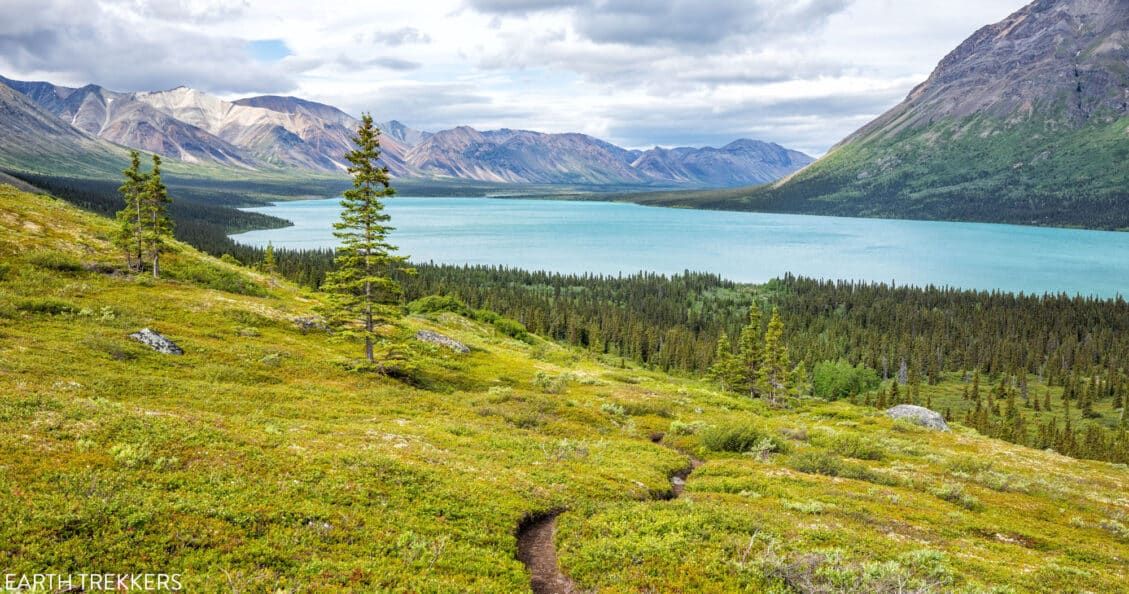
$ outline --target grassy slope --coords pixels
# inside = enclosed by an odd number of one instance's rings
[[[1129,169],[1124,165],[1129,157],[1129,118],[1093,123],[1078,130],[1066,130],[1049,118],[1044,124],[1034,118],[1012,125],[989,118],[976,117],[895,136],[870,138],[840,147],[778,187],[767,186],[730,190],[623,195],[619,198],[651,205],[853,216],[982,221],[1118,229],[1129,229],[1129,212],[1124,208],[1129,198]]]
[[[521,591],[529,579],[515,556],[514,526],[529,512],[565,507],[557,537],[562,564],[580,585],[608,591],[786,590],[783,579],[849,584],[870,592],[906,577],[949,590],[1120,591],[1129,577],[1129,470],[987,440],[964,428],[945,435],[893,423],[871,410],[846,404],[811,404],[779,412],[687,379],[606,365],[588,355],[538,340],[526,345],[452,314],[405,320],[390,338],[418,366],[413,384],[342,370],[359,349],[299,331],[290,318],[309,313],[318,297],[205,257],[184,246],[166,264],[170,275],[197,280],[151,280],[60,269],[58,251],[84,262],[116,262],[105,240],[108,222],[54,200],[0,187],[0,434],[0,563],[7,571],[181,571],[189,591],[268,590]],[[673,422],[756,427],[788,450],[762,458],[704,450],[702,430],[675,436]],[[705,459],[678,501],[650,501],[688,458],[648,439],[661,431],[670,445]],[[184,357],[161,356],[127,340],[127,333],[148,325],[172,337],[188,351]],[[434,328],[474,347],[468,356],[415,344],[407,337],[419,328]],[[573,377],[562,394],[546,393],[533,382],[536,372]],[[255,297],[206,288],[236,279]]]

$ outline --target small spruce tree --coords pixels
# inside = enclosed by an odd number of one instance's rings
[[[146,176],[142,187],[141,198],[142,239],[145,255],[150,262],[153,277],[158,278],[160,274],[160,255],[167,250],[168,242],[172,235],[173,224],[168,214],[168,208],[172,201],[161,178],[161,158],[157,155],[153,155],[153,167],[151,172]]]
[[[140,271],[143,265],[142,198],[146,177],[140,170],[140,155],[138,151],[130,151],[131,165],[123,171],[124,180],[119,189],[124,201],[124,207],[116,215],[117,227],[112,238],[115,246],[122,250],[126,258],[127,268],[131,271]]]

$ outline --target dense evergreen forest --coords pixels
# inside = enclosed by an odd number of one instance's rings
[[[417,274],[399,277],[408,301],[431,295],[449,295],[476,309],[491,310],[520,322],[532,333],[588,349],[594,353],[677,373],[702,374],[713,364],[720,335],[738,336],[754,304],[766,314],[776,306],[783,320],[790,359],[805,378],[820,363],[838,361],[875,370],[883,388],[854,396],[859,402],[882,406],[903,401],[934,405],[948,416],[993,436],[1085,457],[1129,461],[1122,411],[1129,396],[1129,304],[1122,298],[1107,300],[1065,295],[1029,295],[935,287],[902,287],[879,283],[831,282],[789,276],[758,286],[736,284],[712,274],[688,272],[670,277],[648,273],[621,276],[573,275],[482,266],[455,266],[417,263]],[[208,203],[177,193],[172,210],[178,238],[216,256],[228,254],[249,267],[261,266],[264,250],[231,242],[226,233],[254,227],[282,226],[286,221]],[[84,183],[20,176],[62,198],[95,212],[111,213],[121,205],[114,183]],[[333,266],[332,250],[302,251],[275,249],[273,269],[280,275],[316,290]],[[982,378],[996,387],[973,390],[983,398],[966,391]]]

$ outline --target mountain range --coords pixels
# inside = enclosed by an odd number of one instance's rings
[[[1124,0],[1036,0],[1001,21],[981,28],[940,61],[935,70],[900,103],[834,146],[824,157],[805,169],[770,186],[714,192],[688,192],[633,197],[637,201],[654,204],[837,215],[987,221],[1129,229],[1129,3]]]
[[[343,156],[352,147],[351,138],[359,120],[335,107],[294,97],[260,96],[228,101],[185,86],[157,92],[115,92],[93,84],[74,89],[45,82],[27,82],[0,78],[0,86],[6,89],[5,108],[0,114],[0,129],[50,129],[60,136],[47,145],[24,146],[36,140],[15,133],[0,151],[0,159],[18,167],[24,162],[14,156],[32,154],[40,160],[58,150],[81,153],[93,147],[111,155],[125,147],[156,153],[191,164],[209,164],[229,169],[249,171],[294,170],[333,174],[345,171]],[[413,129],[395,120],[382,123],[382,158],[392,173],[399,177],[472,180],[497,183],[731,186],[774,181],[812,162],[809,156],[771,143],[742,139],[722,147],[628,150],[581,133],[552,134],[510,129],[483,131],[464,126],[432,133]]]

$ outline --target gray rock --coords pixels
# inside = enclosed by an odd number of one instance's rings
[[[888,416],[896,420],[906,420],[925,427],[931,429],[943,431],[949,431],[949,428],[941,414],[926,408],[914,405],[906,404],[900,404],[889,409],[885,412]]]
[[[167,338],[156,332],[148,328],[144,328],[139,331],[130,335],[130,338],[148,346],[154,350],[164,354],[183,355],[184,351],[177,345]]]
[[[421,330],[416,333],[416,339],[421,341],[438,345],[448,348],[459,353],[469,353],[470,349],[464,344],[447,336],[428,330]]]
[[[322,317],[312,316],[296,316],[290,319],[300,331],[305,334],[315,330],[320,331],[329,332],[329,326]]]

